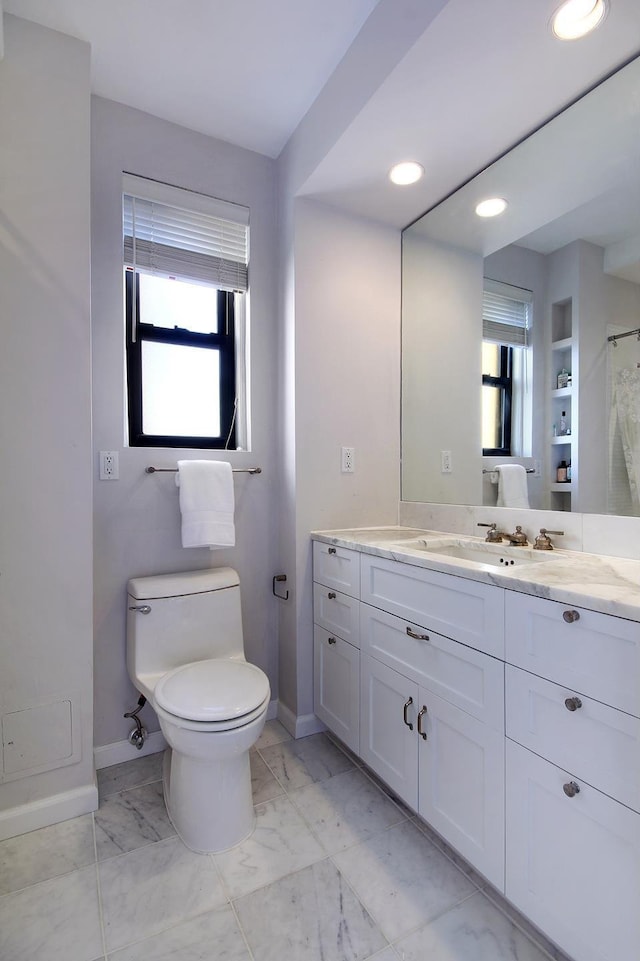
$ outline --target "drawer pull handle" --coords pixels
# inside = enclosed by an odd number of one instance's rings
[[[338,550],[334,547],[329,547],[328,550],[328,554],[331,555],[335,555],[337,551]]]
[[[423,717],[427,712],[427,707],[424,705],[418,713],[417,726],[417,730],[421,737],[425,740],[427,740],[427,732],[423,731],[421,722]]]
[[[329,645],[335,645],[336,643],[336,638],[334,637],[328,637],[328,641]]]
[[[566,623],[571,623],[575,622],[579,620],[580,616],[579,612],[575,610],[567,610],[563,612],[563,618]]]
[[[572,798],[577,795],[581,791],[579,786],[575,781],[568,782],[563,785],[563,790],[567,797]]]
[[[412,732],[413,728],[413,724],[408,721],[407,714],[408,709],[413,703],[413,698],[409,697],[407,701],[405,702],[403,710],[403,717],[404,723]]]
[[[580,698],[576,696],[572,697],[565,698],[565,706],[569,711],[573,712],[582,707],[582,702]]]
[[[327,596],[329,600],[330,599],[335,599],[336,597],[336,593],[334,592],[328,592]]]
[[[415,639],[426,641],[430,640],[429,634],[420,634],[415,632],[407,625],[406,630],[407,635]]]

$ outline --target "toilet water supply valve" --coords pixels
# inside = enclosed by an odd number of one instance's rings
[[[124,714],[124,718],[130,718],[134,720],[136,726],[129,733],[128,738],[129,742],[139,750],[142,749],[145,740],[147,736],[147,730],[144,728],[138,715],[139,712],[146,703],[146,697],[141,695],[138,700],[137,707],[133,710]]]

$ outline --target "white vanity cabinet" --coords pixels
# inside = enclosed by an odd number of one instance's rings
[[[361,674],[361,757],[407,804],[413,808],[499,889],[504,890],[504,662],[455,639],[457,633],[479,645],[503,650],[503,592],[497,588],[363,554],[361,561],[362,589],[360,612]],[[445,625],[449,637],[434,630]]]
[[[314,542],[314,709],[317,716],[355,753],[359,754],[360,694],[359,603],[359,572],[360,556],[358,552]]]
[[[576,961],[607,961],[638,956],[640,940],[640,625],[631,621],[517,593],[506,592],[506,735],[506,825],[507,831],[506,896]]]

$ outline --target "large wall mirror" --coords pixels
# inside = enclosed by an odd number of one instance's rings
[[[626,65],[403,232],[402,385],[402,499],[409,501],[478,505],[497,504],[499,466],[521,465],[526,471],[526,493],[531,508],[640,515],[640,107],[640,57]],[[481,219],[474,210],[486,198],[503,198],[509,204],[501,215]]]

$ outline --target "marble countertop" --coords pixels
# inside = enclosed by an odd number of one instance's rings
[[[534,552],[542,558],[534,564],[504,568],[480,564],[459,558],[427,552],[402,543],[418,537],[427,547],[472,545],[483,551],[486,546],[484,539],[404,527],[386,527],[321,531],[314,531],[311,535],[314,540],[494,585],[500,587],[640,622],[640,561],[557,549],[550,552]]]

